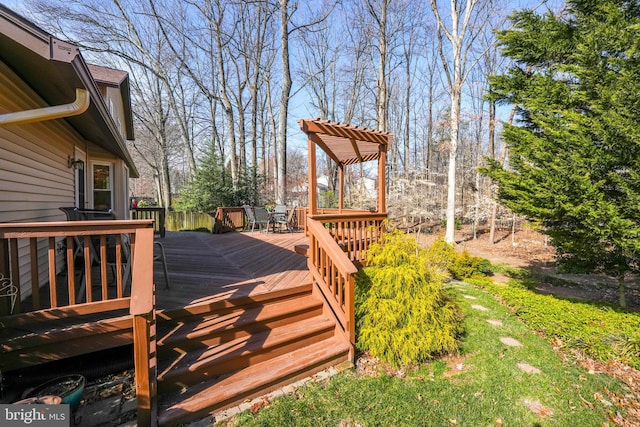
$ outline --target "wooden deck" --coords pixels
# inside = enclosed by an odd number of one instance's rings
[[[56,275],[56,288],[62,308],[49,309],[45,292],[41,301],[42,312],[24,313],[29,323],[29,333],[17,322],[11,340],[0,345],[0,358],[7,372],[83,355],[133,343],[138,406],[138,425],[157,425],[179,425],[265,393],[353,358],[353,302],[355,266],[349,259],[365,247],[347,244],[360,235],[359,242],[369,242],[371,230],[378,230],[381,222],[368,213],[340,224],[330,215],[323,221],[311,219],[309,230],[313,239],[301,232],[289,233],[234,232],[223,234],[196,232],[168,232],[164,238],[155,238],[163,245],[170,283],[167,289],[162,264],[152,258],[153,232],[145,222],[143,231],[137,231],[132,260],[135,280],[120,298],[113,294],[117,288],[111,269],[85,264],[91,275],[92,302],[64,306],[69,298],[65,294],[66,273]],[[44,237],[53,232],[68,236],[72,228],[65,224],[42,225]],[[155,311],[134,312],[126,307],[152,302],[151,283],[155,283]],[[314,256],[309,258],[294,251],[297,245],[309,245]],[[57,258],[50,243],[51,266]],[[98,228],[106,222],[101,221],[90,225]],[[157,397],[157,411],[150,403]],[[52,324],[52,316],[64,324]],[[105,306],[109,311],[91,309]],[[101,272],[106,278],[93,277]]]
[[[154,281],[156,285],[156,309],[161,310],[169,310],[182,308],[190,305],[230,298],[236,296],[257,295],[311,282],[307,265],[307,258],[294,251],[294,246],[307,243],[308,239],[303,232],[285,233],[261,233],[256,230],[253,234],[249,232],[233,232],[222,234],[214,234],[199,232],[167,232],[166,237],[159,240],[164,246],[169,274],[170,288],[166,289],[164,276],[161,263],[157,261],[154,266]]]

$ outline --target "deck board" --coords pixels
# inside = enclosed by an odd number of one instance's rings
[[[307,237],[302,233],[264,233],[234,232],[222,234],[213,234],[198,232],[167,232],[165,239],[158,239],[164,246],[171,285],[170,289],[165,289],[165,280],[160,262],[154,265],[154,280],[156,284],[156,305],[158,309],[169,310],[184,307],[189,305],[241,295],[252,295],[299,285],[310,281],[305,257],[296,253],[293,248],[298,244],[306,243]]]

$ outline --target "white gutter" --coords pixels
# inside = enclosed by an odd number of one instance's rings
[[[88,108],[90,104],[90,96],[88,91],[84,89],[76,88],[76,98],[74,102],[67,104],[23,111],[11,113],[0,114],[0,127],[13,124],[23,124],[74,116],[84,113]]]

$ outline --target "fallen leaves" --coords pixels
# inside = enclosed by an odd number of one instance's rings
[[[523,403],[534,413],[539,416],[545,418],[553,415],[553,410],[545,406],[538,400],[534,400],[524,399]]]
[[[250,409],[251,413],[255,414],[260,411],[260,410],[269,406],[270,402],[266,399],[262,399],[258,401],[254,403],[253,403]]]

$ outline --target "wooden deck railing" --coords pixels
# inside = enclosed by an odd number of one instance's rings
[[[51,323],[58,319],[68,319],[88,314],[101,313],[128,308],[132,319],[137,399],[138,403],[138,425],[155,425],[156,377],[155,350],[153,267],[153,220],[116,220],[112,221],[85,221],[0,224],[0,274],[11,283],[17,294],[12,312],[8,314],[10,298],[0,298],[5,313],[0,313],[0,325],[7,328],[39,322]],[[22,307],[22,280],[29,280],[31,293],[29,306]],[[115,271],[116,293],[111,298],[107,288],[108,272],[112,267]],[[92,275],[98,269],[102,288],[99,297],[92,293]],[[131,263],[131,291],[128,297],[125,287],[127,262]],[[84,271],[84,291],[81,281],[76,280],[76,261],[81,263],[80,269]],[[66,278],[59,280],[58,275],[66,264]],[[46,282],[44,294],[38,285],[42,282]],[[48,280],[41,280],[41,274],[45,274]],[[29,271],[24,276],[20,271]]]
[[[131,219],[154,219],[154,229],[156,233],[160,235],[161,238],[164,238],[166,234],[166,209],[163,207],[137,207],[130,210]]]
[[[214,223],[212,231],[214,233],[224,233],[230,231],[242,230],[246,226],[244,207],[219,207],[213,215],[214,217]]]
[[[307,228],[309,235],[308,267],[314,282],[331,308],[345,335],[353,346],[355,344],[355,309],[354,305],[355,289],[355,275],[358,269],[341,249],[331,235],[321,222],[309,217],[307,221]]]
[[[309,237],[308,266],[314,282],[326,300],[345,334],[355,347],[355,275],[359,269],[355,265],[362,265],[366,262],[365,257],[365,252],[368,247],[379,240],[384,230],[384,221],[388,215],[360,211],[356,212],[352,211],[343,213],[320,214],[306,217],[306,227]]]
[[[230,231],[234,231],[243,230],[247,225],[245,212],[243,207],[220,207],[212,214],[214,217],[214,224],[212,232],[215,233],[224,233]],[[288,209],[295,209],[295,212],[293,216],[291,226],[296,229],[301,230],[305,230],[306,217],[308,209],[305,207],[292,207]]]
[[[363,264],[365,261],[365,252],[371,245],[379,240],[384,230],[384,222],[387,218],[387,214],[372,213],[361,211],[343,211],[343,213],[325,213],[310,217],[322,223],[339,246],[347,255],[350,260],[357,264]]]

